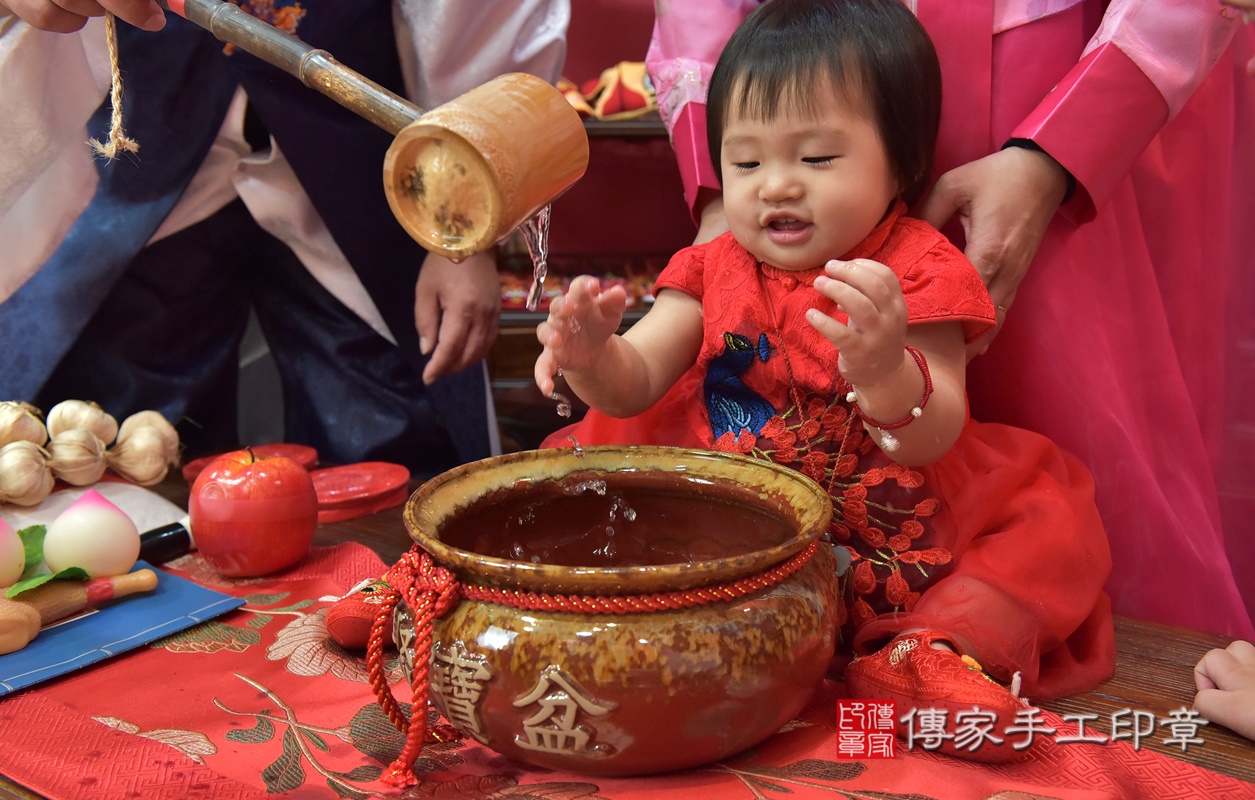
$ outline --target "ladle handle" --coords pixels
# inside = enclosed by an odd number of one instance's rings
[[[326,51],[312,47],[300,40],[249,14],[236,5],[218,0],[157,0],[162,7],[209,31],[218,39],[232,44],[299,79],[307,86],[318,91],[394,136],[424,113],[419,107],[338,62]]]

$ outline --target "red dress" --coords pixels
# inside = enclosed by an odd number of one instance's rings
[[[636,443],[702,447],[768,458],[797,469],[827,488],[835,504],[831,537],[851,550],[853,565],[843,580],[848,609],[847,633],[856,653],[872,652],[901,630],[920,627],[947,631],[992,674],[1005,680],[1020,670],[1027,695],[1038,700],[1086,690],[1111,673],[1115,662],[1109,602],[1103,588],[1112,562],[1094,500],[1092,480],[1082,464],[1044,438],[1026,430],[968,420],[956,444],[939,460],[924,467],[906,467],[890,460],[867,435],[845,398],[848,387],[838,374],[833,346],[803,320],[805,310],[814,306],[844,322],[845,315],[811,286],[820,269],[797,272],[761,265],[727,233],[713,242],[684,249],[675,255],[655,286],[684,292],[702,301],[706,335],[696,363],[658,404],[637,417],[617,420],[591,410],[584,420],[551,436],[547,444],[566,444],[571,434],[583,445]],[[939,321],[960,321],[971,339],[994,323],[994,309],[976,271],[943,236],[923,222],[903,216],[900,206],[847,258],[868,257],[892,267],[901,282],[911,324]]]

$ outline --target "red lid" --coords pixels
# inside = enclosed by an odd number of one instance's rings
[[[329,508],[320,507],[317,518],[319,524],[324,524],[354,519],[365,516],[403,504],[411,494],[407,485],[399,487],[393,491],[371,499]]]
[[[297,462],[300,466],[309,469],[317,464],[319,456],[317,450],[312,447],[298,444],[282,443],[272,443],[250,447],[257,456],[272,457],[285,457]],[[200,472],[222,453],[196,459],[182,466],[182,473],[186,481],[191,484]]]
[[[365,504],[400,490],[404,493],[410,477],[409,469],[401,465],[387,462],[362,462],[342,466],[316,470],[311,472],[320,510]]]

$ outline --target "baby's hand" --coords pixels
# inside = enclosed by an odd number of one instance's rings
[[[835,302],[849,317],[845,325],[814,308],[807,312],[807,321],[839,350],[838,370],[850,384],[861,387],[872,386],[888,379],[902,367],[906,342],[907,312],[897,276],[885,265],[864,258],[847,262],[832,260],[825,265],[824,275],[817,277],[814,284],[817,291]]]
[[[544,348],[535,365],[534,375],[537,386],[546,397],[551,397],[554,391],[554,377],[560,369],[576,373],[588,369],[598,362],[609,340],[621,325],[626,304],[626,291],[621,284],[602,291],[599,280],[590,276],[581,276],[572,282],[566,294],[553,300],[550,305],[548,318],[537,327],[537,338]]]
[[[1255,645],[1243,640],[1233,641],[1225,650],[1214,649],[1205,654],[1195,668],[1195,682],[1198,690],[1193,707],[1207,720],[1222,725],[1247,738],[1255,739]]]

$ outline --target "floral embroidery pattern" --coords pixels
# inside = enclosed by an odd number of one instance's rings
[[[808,758],[777,766],[765,765],[741,765],[734,762],[721,762],[705,771],[730,774],[740,781],[756,800],[767,800],[768,796],[794,795],[798,789],[826,792],[848,800],[934,800],[932,796],[915,793],[900,793],[889,791],[863,790],[831,785],[857,779],[868,769],[863,763],[854,761],[834,761],[826,759]]]
[[[204,765],[206,756],[212,756],[219,750],[203,733],[197,731],[174,729],[161,729],[145,731],[134,723],[114,717],[104,716],[92,717],[99,722],[121,732],[141,737],[170,746],[197,764]]]
[[[856,630],[882,612],[913,610],[922,590],[948,571],[954,555],[947,549],[932,545],[933,517],[940,508],[940,500],[927,488],[923,473],[892,461],[878,449],[850,408],[841,390],[833,401],[818,395],[809,395],[796,388],[790,391],[791,407],[771,417],[756,435],[745,428],[736,435],[726,432],[713,442],[716,450],[769,459],[802,472],[828,491],[835,509],[828,537],[849,550],[853,563],[844,580],[851,630]]]

